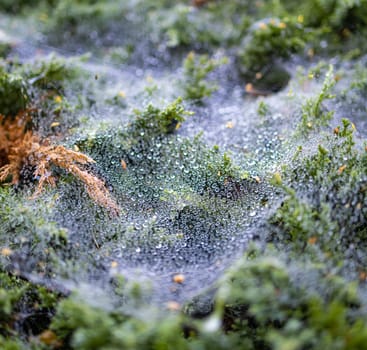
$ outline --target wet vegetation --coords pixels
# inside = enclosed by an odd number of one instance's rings
[[[365,94],[367,89],[367,0],[258,1],[224,0],[181,1],[155,0],[104,1],[82,0],[2,1],[0,5],[0,348],[9,350],[26,349],[322,349],[365,349],[367,340],[366,288],[367,278],[367,131]]]

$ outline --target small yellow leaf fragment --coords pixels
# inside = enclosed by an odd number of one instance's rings
[[[54,100],[55,102],[60,104],[62,101],[62,97],[59,95],[58,95],[54,97]]]
[[[351,37],[349,36],[353,33],[347,28],[344,28],[342,31],[342,36],[345,38]]]
[[[359,277],[360,281],[366,281],[367,277],[367,273],[366,271],[362,271],[359,273]]]
[[[267,27],[266,23],[262,22],[259,24],[259,28],[263,30],[267,28]]]
[[[180,284],[182,284],[185,280],[185,276],[182,274],[177,274],[173,276],[173,282]]]
[[[304,21],[304,16],[303,15],[299,15],[297,18],[297,20],[299,23],[303,23]]]
[[[307,125],[307,127],[311,129],[312,128],[312,124],[313,123],[309,122],[305,125]]]
[[[313,236],[308,239],[308,244],[313,245],[317,242],[317,237],[315,236]]]
[[[181,123],[178,122],[176,126],[175,125],[175,130],[177,130],[181,127]]]
[[[245,86],[245,92],[249,94],[249,95],[256,96],[265,96],[269,95],[269,92],[265,90],[258,90],[254,87],[252,83],[247,83]]]
[[[127,166],[126,162],[122,159],[121,159],[120,163],[123,170],[127,170]]]
[[[6,247],[3,247],[0,252],[2,256],[7,257],[9,257],[13,252],[10,248]]]
[[[257,183],[261,183],[261,180],[259,176],[255,176],[253,177],[254,179]]]
[[[190,51],[188,55],[187,56],[188,61],[189,60],[193,60],[195,57],[195,52],[194,51]]]
[[[312,48],[310,48],[307,53],[307,54],[309,58],[313,58],[315,54],[315,50]]]
[[[287,27],[286,23],[282,22],[280,22],[278,26],[279,28],[284,29]]]
[[[46,22],[48,19],[48,15],[45,13],[41,13],[39,16],[39,20],[43,22]]]
[[[282,184],[282,178],[280,173],[279,172],[275,172],[273,176],[273,181],[274,179],[275,184],[280,185]]]
[[[252,84],[250,83],[249,83],[245,85],[245,91],[248,92],[253,92],[254,89]]]
[[[166,304],[167,309],[171,311],[179,311],[181,309],[181,305],[177,302],[173,301],[168,301]]]
[[[39,335],[39,340],[46,345],[53,346],[55,346],[56,347],[61,345],[60,341],[58,340],[57,336],[53,331],[49,330],[46,330]]]
[[[54,122],[50,124],[51,129],[52,128],[56,127],[60,125],[60,122]]]
[[[338,171],[338,175],[341,175],[347,167],[346,165],[343,165],[339,167]]]
[[[122,90],[121,89],[118,93],[118,96],[122,98],[126,98],[126,93]]]
[[[111,264],[111,268],[117,268],[118,266],[118,262],[114,261],[112,261]]]
[[[234,127],[234,123],[232,121],[228,121],[226,124],[226,128],[231,129]]]

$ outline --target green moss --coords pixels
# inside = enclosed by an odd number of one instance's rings
[[[315,27],[325,26],[330,27],[335,30],[341,30],[347,28],[355,30],[360,26],[366,24],[367,19],[366,6],[367,4],[365,0],[352,0],[348,1],[338,0],[314,0],[306,2],[308,4],[302,4],[295,1],[286,1],[282,2],[285,8],[292,11],[294,13],[302,14],[304,17],[305,24]]]
[[[8,340],[1,336],[0,337],[0,346],[5,350],[21,350],[26,349],[26,346],[19,341],[15,340]]]
[[[145,132],[151,136],[156,135],[173,133],[175,129],[179,127],[179,123],[185,122],[185,116],[192,115],[192,113],[185,110],[182,104],[182,100],[183,99],[179,98],[173,102],[163,109],[162,110],[149,104],[144,111],[135,110],[135,119],[132,126],[132,130],[134,130],[134,133],[143,133],[143,137]]]
[[[27,105],[29,99],[26,87],[25,81],[18,75],[5,73],[4,71],[0,69],[0,114],[7,116],[14,116],[20,111],[25,109]]]
[[[211,95],[218,87],[212,82],[207,80],[207,76],[213,71],[220,66],[228,62],[228,58],[216,59],[209,59],[207,55],[197,55],[193,52],[190,52],[184,61],[183,65],[184,71],[184,79],[182,87],[184,91],[184,97],[187,99],[196,100],[200,100]]]
[[[302,117],[301,122],[298,127],[299,132],[303,134],[308,134],[312,130],[319,130],[323,126],[327,126],[329,122],[332,118],[334,113],[333,111],[325,111],[323,104],[326,101],[334,98],[335,96],[330,93],[331,90],[335,84],[335,79],[333,73],[333,68],[331,65],[325,76],[325,79],[320,92],[317,96],[306,101],[302,108]]]
[[[57,190],[45,192],[39,200],[28,199],[33,180],[25,172],[20,185],[14,190],[0,186],[0,347],[6,349],[48,349],[38,336],[51,327],[62,348],[69,349],[332,349],[362,349],[367,341],[365,302],[367,215],[367,156],[351,122],[343,119],[336,128],[331,127],[334,118],[345,114],[362,123],[354,113],[357,107],[365,112],[366,72],[363,61],[353,74],[355,60],[349,65],[335,57],[351,49],[348,58],[359,59],[365,52],[366,1],[313,0],[308,2],[273,0],[265,1],[209,1],[199,8],[186,1],[152,0],[123,1],[59,0],[48,4],[21,1],[3,2],[0,9],[19,15],[30,9],[42,28],[46,42],[99,53],[120,64],[102,78],[105,62],[99,62],[97,53],[86,75],[76,60],[53,57],[23,64],[9,59],[0,63],[4,68],[0,81],[0,113],[13,116],[28,106],[34,107],[34,130],[41,135],[51,135],[92,156],[96,161],[91,168],[106,184],[122,208],[120,217],[112,219],[87,199],[83,189],[61,170]],[[160,263],[159,247],[168,261],[181,269],[181,262],[170,260],[179,250],[183,260],[199,257],[209,265],[224,264],[233,251],[225,251],[223,262],[216,254],[226,249],[227,242],[238,238],[243,233],[240,250],[250,240],[261,239],[262,250],[252,249],[230,269],[207,295],[205,308],[193,302],[188,313],[169,310],[179,307],[175,303],[151,306],[146,286],[135,284],[128,289],[109,266],[123,245],[123,259],[135,266],[141,264],[137,252],[144,252],[145,265],[154,267]],[[196,120],[181,132],[179,126],[189,114],[185,105],[210,96],[216,87],[210,76],[223,61],[209,58],[216,52],[230,56],[259,94],[269,94],[285,86],[294,70],[293,63],[313,66],[307,79],[292,87],[296,92],[309,93],[319,85],[319,77],[327,74],[320,90],[300,107],[302,97],[281,94],[261,101],[258,106],[249,99],[240,100],[244,77],[232,71],[220,93],[221,100],[192,106],[200,114],[212,113],[210,125],[218,112],[222,118],[231,113],[257,114],[263,119],[247,130],[241,114],[231,131],[219,126],[221,132],[234,133],[221,141],[224,146],[212,148],[212,132],[201,138],[186,137],[197,126],[206,131],[206,120],[199,127]],[[91,306],[95,296],[77,295],[62,299],[44,287],[9,276],[4,269],[49,282],[56,280],[87,281],[101,275],[111,303],[100,308]],[[184,56],[183,79],[179,87],[185,96],[165,106],[163,101],[177,94],[164,91],[164,85],[147,86],[142,96],[140,68],[160,72],[166,81],[181,73],[180,62]],[[70,127],[76,125],[80,109],[85,117],[94,114],[111,119],[86,123],[70,136]],[[266,169],[284,169],[268,184],[269,174],[250,180],[250,175],[262,170],[256,165],[260,162],[268,163]],[[343,93],[336,87],[331,58],[353,82],[341,82]],[[127,102],[109,91],[118,91],[121,83],[128,93]],[[295,133],[284,125],[298,123]],[[314,52],[326,55],[319,64]],[[284,137],[288,140],[275,145],[272,140]],[[291,66],[283,63],[293,56],[297,56]],[[127,123],[131,108],[138,107]],[[166,73],[167,60],[173,73]],[[181,289],[171,296],[181,298]],[[330,106],[338,103],[337,114]],[[186,55],[193,48],[199,53]],[[307,62],[303,54],[309,48]]]
[[[76,1],[70,0],[57,1],[57,2],[49,11],[49,15],[46,19],[44,25],[44,30],[47,34],[48,41],[57,45],[65,44],[65,39],[70,40],[69,44],[73,44],[77,41],[91,44],[98,38],[109,32],[109,23],[115,23],[123,18],[125,5],[108,0],[101,1],[85,0]]]
[[[55,54],[51,54],[47,59],[39,60],[31,64],[27,64],[23,65],[18,69],[23,76],[27,79],[30,84],[37,88],[44,89],[54,89],[62,92],[62,87],[67,83],[77,83],[79,79],[86,78],[86,72],[77,65],[88,59],[88,55],[65,59],[57,56]]]
[[[5,58],[10,53],[12,49],[12,45],[10,43],[6,42],[4,42],[0,41],[0,58]]]
[[[257,113],[260,117],[265,117],[268,113],[269,115],[269,107],[264,101],[260,101],[258,106]]]
[[[0,344],[3,349],[43,349],[48,348],[35,339],[31,340],[27,345],[22,332],[27,333],[30,337],[35,337],[47,329],[59,297],[55,294],[43,287],[35,286],[30,283],[2,272],[1,271],[0,276]]]
[[[270,250],[264,256],[240,261],[229,273],[219,289],[217,302],[219,308],[223,307],[223,315],[227,329],[240,334],[245,339],[250,340],[253,348],[277,349],[287,345],[291,349],[319,349],[320,343],[326,348],[336,347],[340,349],[358,348],[367,336],[367,329],[365,325],[365,316],[358,300],[355,285],[346,283],[338,277],[331,275],[325,276],[329,271],[326,263],[311,264],[306,257],[297,262],[283,259],[283,255],[275,257]],[[359,330],[358,336],[353,339],[352,334]],[[312,280],[305,278],[306,275],[312,275]]]
[[[31,202],[27,196],[20,196],[14,193],[14,191],[0,186],[0,196],[1,200],[0,211],[0,215],[5,221],[0,230],[0,244],[7,247],[8,235],[20,238],[9,247],[13,250],[19,249],[20,252],[24,247],[26,251],[28,244],[32,245],[37,248],[43,259],[47,259],[53,252],[52,247],[64,247],[67,241],[67,231],[63,228],[58,226],[56,222],[51,219],[53,202],[51,198],[49,208],[36,206],[34,202]],[[50,250],[45,249],[48,245]],[[5,260],[0,257],[1,261]]]
[[[51,327],[60,337],[66,341],[70,341],[71,348],[76,349],[121,349],[121,347],[128,349],[146,348],[157,349],[167,349],[174,347],[177,349],[185,349],[185,339],[180,335],[181,331],[180,318],[173,314],[163,319],[160,319],[147,321],[142,318],[132,317],[127,315],[108,313],[103,310],[93,308],[85,304],[69,299],[60,303],[57,313],[52,323]]]
[[[359,256],[359,263],[355,262],[353,273],[355,277],[363,265],[366,257],[363,251],[365,245],[366,233],[365,207],[367,202],[365,173],[366,169],[366,153],[355,148],[353,135],[354,127],[349,120],[343,120],[343,126],[334,129],[334,134],[324,141],[328,146],[319,145],[316,153],[311,156],[304,157],[295,162],[293,169],[289,169],[283,177],[282,185],[288,195],[271,219],[272,223],[282,230],[280,236],[278,228],[274,230],[273,241],[281,240],[290,241],[296,250],[302,250],[307,244],[311,245],[316,244],[335,261],[346,259],[347,256]],[[355,251],[350,250],[351,246],[355,247]]]
[[[303,26],[297,19],[289,18],[279,19],[274,18],[261,20],[253,24],[241,45],[238,55],[238,60],[242,71],[246,73],[251,72],[260,72],[267,66],[274,64],[276,60],[289,58],[291,54],[301,52],[304,48],[308,39],[308,35]]]
[[[153,27],[157,37],[166,41],[168,47],[182,47],[184,46],[194,48],[200,45],[208,47],[237,44],[249,26],[251,20],[247,15],[249,11],[255,7],[247,2],[235,0],[230,2],[209,2],[205,7],[198,9],[188,5],[186,1],[177,2],[173,5],[159,8],[159,6],[149,14],[150,21],[154,21],[157,16],[159,25]]]
[[[355,90],[362,94],[363,93],[367,90],[367,69],[360,64],[357,64],[354,75],[354,78],[350,85],[350,89]]]
[[[16,303],[19,301],[24,294],[26,290],[26,284],[19,281],[15,279],[4,273],[1,273],[0,296],[1,294],[0,301],[0,319],[9,318],[11,315]]]
[[[23,13],[26,10],[30,11],[29,10],[35,7],[37,7],[41,4],[46,4],[51,5],[55,3],[57,1],[53,0],[40,0],[42,1],[36,0],[3,0],[0,5],[0,11],[8,12],[15,15],[21,13],[19,12]]]

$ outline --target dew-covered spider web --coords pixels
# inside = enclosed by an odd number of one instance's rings
[[[167,69],[156,57],[147,55],[146,59],[130,65],[119,65],[91,55],[86,61],[75,63],[84,71],[86,83],[67,85],[65,94],[74,105],[80,96],[90,102],[73,112],[72,119],[66,112],[59,131],[68,131],[59,137],[62,144],[86,154],[96,161],[87,168],[103,180],[120,209],[118,216],[93,202],[82,184],[62,170],[54,169],[59,178],[56,188],[50,188],[35,199],[29,199],[35,188],[25,180],[15,191],[12,197],[14,210],[7,217],[7,224],[15,231],[1,236],[2,245],[10,246],[14,253],[3,261],[5,268],[13,273],[63,292],[80,291],[88,302],[110,308],[124,300],[117,287],[122,280],[139,284],[148,298],[155,302],[177,301],[184,302],[212,286],[230,264],[243,254],[252,241],[265,239],[268,228],[267,219],[281,201],[283,194],[269,183],[269,178],[293,157],[294,141],[288,139],[298,118],[297,112],[305,99],[320,88],[321,82],[314,82],[306,87],[297,81],[295,65],[290,64],[289,71],[292,77],[289,87],[280,93],[262,98],[269,110],[259,117],[259,100],[245,94],[241,81],[234,71],[232,62],[220,68],[211,78],[220,82],[219,90],[201,104],[183,101],[184,108],[195,113],[184,122],[163,135],[151,125],[144,127],[136,126],[135,108],[143,112],[151,104],[163,110],[180,95],[181,61],[172,52],[172,61]],[[48,46],[40,40],[31,42],[19,39],[16,50],[20,60],[31,63],[44,57],[47,61],[50,51],[64,57],[72,56],[75,51]],[[306,154],[315,148],[316,141],[311,139],[304,147]],[[39,130],[48,130],[47,121],[39,120]],[[113,99],[120,93],[122,100],[118,103]],[[335,115],[336,121],[342,117],[342,112]]]

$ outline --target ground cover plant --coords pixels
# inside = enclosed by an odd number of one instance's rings
[[[365,39],[367,20],[367,2],[335,0],[292,1],[270,0],[255,1],[237,0],[169,1],[165,0],[93,1],[46,0],[42,1],[1,1],[0,10],[0,349],[365,349],[367,340],[366,288],[367,190],[367,124],[366,120],[367,50]]]

